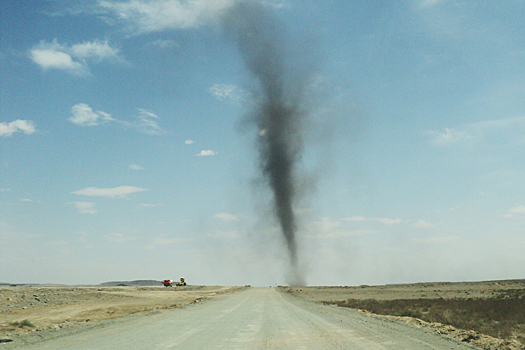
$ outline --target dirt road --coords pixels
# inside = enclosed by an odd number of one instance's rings
[[[241,292],[221,295],[180,309],[163,310],[155,315],[137,315],[109,322],[77,334],[72,334],[58,339],[50,340],[25,348],[32,349],[173,349],[368,349],[474,349],[472,347],[427,331],[420,330],[399,322],[360,315],[357,311],[331,306],[325,306],[285,293],[280,292],[274,288],[250,288]]]

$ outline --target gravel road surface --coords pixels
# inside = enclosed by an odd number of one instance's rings
[[[179,309],[164,310],[154,315],[128,317],[93,328],[80,333],[42,342],[25,348],[30,349],[97,349],[240,349],[413,349],[474,349],[473,347],[442,336],[397,322],[373,317],[364,316],[353,310],[317,304],[295,296],[280,292],[274,288],[250,288],[241,292],[222,295]]]

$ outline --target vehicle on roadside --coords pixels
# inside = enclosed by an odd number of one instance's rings
[[[166,279],[161,282],[165,287],[172,287],[173,285],[173,281],[170,279]]]

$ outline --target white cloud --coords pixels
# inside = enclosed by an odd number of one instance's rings
[[[451,235],[447,235],[449,236],[430,237],[417,239],[413,239],[414,242],[425,245],[434,244],[442,244],[457,241],[461,238]]]
[[[115,122],[126,127],[133,128],[142,133],[153,135],[161,135],[166,133],[158,124],[159,117],[152,112],[139,108],[139,113],[135,118],[138,120],[134,122],[130,122],[113,118],[110,114],[102,111],[94,111],[87,103],[80,103],[73,106],[71,110],[72,116],[68,120],[76,125],[85,126],[97,126],[109,122]]]
[[[132,236],[128,236],[121,233],[110,233],[104,237],[109,241],[117,243],[124,243],[136,240],[137,238]]]
[[[160,31],[171,29],[189,28],[202,26],[215,21],[221,16],[223,12],[234,4],[236,0],[194,0],[190,1],[176,0],[151,0],[147,1],[133,0],[119,2],[111,1],[98,1],[99,6],[108,11],[116,17],[116,19],[128,25],[130,29],[142,33]]]
[[[509,219],[514,217],[514,214],[525,214],[525,207],[524,205],[520,205],[516,207],[510,209],[509,213],[504,215],[505,218]]]
[[[213,218],[218,219],[219,219],[225,222],[234,221],[239,221],[239,217],[235,215],[228,213],[221,213],[214,215]]]
[[[21,202],[33,202],[33,200],[29,199],[20,199]]]
[[[199,156],[213,156],[217,154],[214,151],[210,150],[203,150],[198,154],[196,155]]]
[[[91,58],[97,60],[95,61],[100,61],[104,59],[118,59],[118,54],[119,50],[110,46],[107,40],[103,42],[98,41],[88,42],[73,45],[70,50],[73,56],[83,59]]]
[[[96,41],[80,43],[70,46],[59,44],[56,39],[49,43],[42,41],[30,50],[30,56],[31,60],[45,70],[54,69],[64,70],[73,74],[82,75],[89,74],[88,61],[93,61],[97,63],[103,60],[117,60],[124,61],[118,55],[118,49],[111,47],[107,41]]]
[[[227,100],[239,104],[246,101],[249,97],[249,94],[245,91],[235,86],[231,85],[220,84],[216,84],[210,88],[210,92],[220,101],[225,101]]]
[[[412,225],[417,228],[427,228],[433,227],[437,226],[433,224],[425,221],[424,220],[420,220]]]
[[[96,126],[109,121],[114,121],[110,114],[100,111],[94,112],[90,106],[84,103],[80,103],[75,105],[71,108],[71,112],[73,116],[68,119],[71,123],[82,126]]]
[[[72,194],[88,196],[99,197],[105,197],[114,198],[118,197],[121,198],[126,196],[126,195],[144,191],[147,191],[147,189],[131,186],[121,186],[113,188],[103,188],[89,187],[79,190],[72,192]]]
[[[462,145],[480,141],[496,143],[503,143],[509,145],[516,145],[521,148],[524,142],[523,133],[525,130],[525,116],[518,117],[490,120],[460,125],[456,128],[445,128],[445,132],[437,131],[428,131],[423,134],[430,136],[431,141],[434,145],[441,146]]]
[[[524,205],[520,205],[520,206],[515,207],[510,210],[510,213],[520,213],[525,214],[525,207]]]
[[[151,45],[155,46],[161,49],[176,48],[180,47],[179,46],[179,45],[176,41],[172,40],[164,39],[159,39],[152,42],[151,41]]]
[[[187,145],[193,144],[195,142],[192,140],[186,140],[185,143]]]
[[[78,201],[80,202],[72,202],[69,204],[74,204],[76,208],[80,214],[95,214],[98,212],[94,207],[94,203],[90,202],[84,202]]]
[[[134,170],[144,170],[144,168],[139,165],[135,164],[131,164],[130,166],[129,164],[129,169]]]
[[[471,140],[474,140],[476,137],[464,131],[460,131],[452,128],[445,128],[445,132],[435,131],[430,131],[425,134],[432,136],[432,143],[436,145],[448,146],[449,145],[461,143]]]
[[[399,219],[381,218],[376,218],[371,220],[382,224],[391,226],[392,225],[401,223],[402,221],[403,220]]]
[[[16,120],[8,123],[2,122],[0,124],[0,136],[11,136],[13,133],[22,132],[28,135],[33,134],[36,130],[33,122],[26,120]]]
[[[87,68],[82,64],[78,62],[73,61],[72,57],[68,53],[57,51],[50,49],[33,49],[31,52],[31,57],[33,61],[40,66],[45,70],[50,69],[58,69],[67,70],[74,73],[79,74],[85,74]]]
[[[361,222],[365,221],[372,222],[376,222],[382,224],[391,226],[392,225],[402,223],[401,219],[380,218],[367,218],[360,216],[351,216],[353,217],[345,218],[344,218],[340,220],[346,221]]]

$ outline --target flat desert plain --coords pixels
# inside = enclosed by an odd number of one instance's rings
[[[300,299],[307,299],[314,302],[358,309],[364,316],[388,318],[407,323],[418,328],[424,328],[483,349],[512,350],[525,348],[525,307],[525,280],[449,283],[448,282],[369,286],[339,287],[278,287],[279,291]],[[78,287],[68,286],[1,286],[0,291],[0,347],[9,348],[75,333],[112,322],[119,318],[136,314],[156,314],[161,309],[179,308],[202,301],[211,301],[220,294],[241,292],[249,287],[199,286],[173,287],[148,287],[126,286],[109,287],[93,286]],[[428,318],[435,315],[453,322],[463,322],[463,326],[453,325],[449,322],[437,321]]]
[[[159,281],[159,287],[138,287],[130,286],[112,287],[34,286],[0,286],[0,346],[4,343],[29,343],[73,332],[77,332],[101,322],[139,313],[154,313],[161,309],[176,308],[211,298],[218,294],[231,293],[245,288],[243,287],[203,286],[167,287],[161,286]]]

